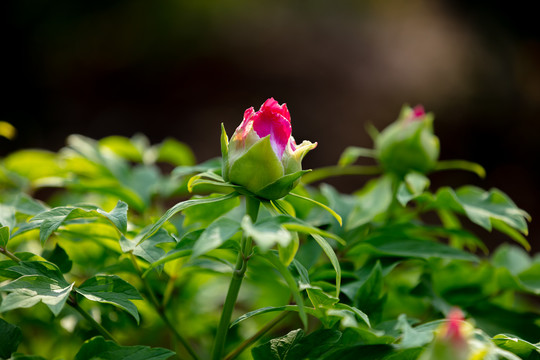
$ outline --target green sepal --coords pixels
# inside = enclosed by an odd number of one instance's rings
[[[254,144],[242,155],[233,162],[229,167],[228,180],[232,183],[244,186],[248,190],[253,193],[259,195],[259,191],[264,188],[273,183],[284,175],[284,171],[283,166],[272,148],[269,135]]]
[[[292,189],[298,184],[300,178],[306,173],[312,170],[302,170],[283,176],[255,193],[256,195],[269,200],[274,200],[279,199],[289,194]]]
[[[225,181],[228,181],[228,171],[227,171],[229,167],[228,150],[229,144],[228,138],[223,122],[221,125],[221,133],[220,142],[221,146],[222,162],[222,176]]]

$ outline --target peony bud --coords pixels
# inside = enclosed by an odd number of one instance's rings
[[[426,114],[422,106],[419,105],[413,108],[408,106],[404,106],[398,119],[381,132],[375,140],[375,145],[378,161],[386,171],[394,173],[402,177],[411,171],[416,171],[422,173],[426,173],[433,169],[437,161],[439,154],[439,140],[433,133],[433,118],[432,114]]]
[[[222,139],[223,169],[223,178],[227,181],[242,186],[250,192],[265,199],[278,199],[288,194],[297,184],[304,173],[301,166],[301,161],[307,152],[316,147],[317,143],[306,141],[297,146],[291,134],[292,130],[290,120],[290,115],[286,104],[279,105],[275,99],[269,98],[256,113],[252,107],[245,111],[243,121],[232,136],[227,146],[226,134]]]

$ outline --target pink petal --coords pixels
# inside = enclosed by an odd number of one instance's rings
[[[281,159],[290,138],[292,130],[289,118],[285,117],[283,113],[289,114],[286,106],[280,106],[273,98],[269,98],[263,105],[260,110],[253,115],[253,128],[259,137],[263,138],[270,135],[270,140],[272,147],[279,159]]]
[[[425,111],[423,106],[422,105],[418,105],[413,108],[413,118],[417,118],[421,117],[425,115]]]
[[[261,107],[262,108],[258,111],[264,111],[268,110],[275,113],[282,115],[284,117],[290,122],[290,114],[287,107],[286,103],[283,103],[281,106],[274,98],[270,98],[265,101]]]

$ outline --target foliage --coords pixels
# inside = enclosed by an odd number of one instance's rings
[[[278,199],[274,196],[258,197],[244,187],[223,180],[221,159],[197,163],[189,147],[171,138],[152,146],[142,134],[129,138],[112,136],[97,141],[73,134],[58,153],[25,149],[5,156],[0,162],[0,303],[0,359],[207,359],[359,359],[428,359],[450,353],[447,348],[462,346],[446,337],[453,325],[466,349],[463,359],[540,359],[540,312],[536,306],[540,292],[540,261],[528,253],[527,214],[499,189],[486,190],[471,186],[431,188],[429,173],[453,168],[484,174],[481,166],[464,161],[436,161],[425,168],[410,160],[425,173],[401,168],[397,172],[378,165],[353,165],[359,156],[379,158],[378,150],[348,147],[337,165],[312,170],[292,192]],[[313,182],[351,174],[370,176],[353,195],[342,193],[324,182],[314,187]],[[517,244],[505,244],[492,251],[477,234],[489,234],[475,229],[501,232]],[[445,318],[457,306],[464,312],[466,319]],[[386,163],[391,153],[385,149]]]

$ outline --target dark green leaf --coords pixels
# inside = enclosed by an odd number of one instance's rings
[[[401,332],[401,340],[399,344],[399,347],[404,349],[409,348],[421,347],[431,342],[433,338],[433,331],[427,331],[421,332],[411,327],[409,323],[405,314],[401,314],[398,319],[398,322],[395,328]]]
[[[163,348],[152,348],[145,346],[121,346],[112,341],[106,340],[102,337],[98,336],[91,339],[85,342],[75,357],[75,360],[158,360],[164,360],[169,358],[175,354],[171,351]]]
[[[288,353],[295,345],[299,343],[304,336],[304,331],[300,329],[290,331],[287,335],[277,338],[273,339],[268,342],[258,346],[252,349],[252,355],[254,360],[284,360],[288,359],[293,360],[293,358],[288,358]]]
[[[136,289],[130,284],[115,275],[97,275],[85,281],[79,288],[75,288],[75,291],[90,300],[105,303],[113,304],[125,310],[129,313],[139,322],[139,316],[137,308],[130,300],[141,300],[142,298]]]
[[[56,264],[62,273],[68,273],[71,269],[73,264],[71,260],[69,259],[68,255],[62,247],[58,243],[53,250],[47,250],[43,252],[42,257],[55,264]]]
[[[286,359],[294,360],[297,359],[316,359],[318,358],[332,348],[341,339],[341,332],[336,330],[326,329],[320,329],[304,337],[288,351]]]
[[[22,333],[19,327],[11,324],[0,318],[0,359],[9,359],[12,353],[16,351],[19,344],[20,344],[22,337]]]

